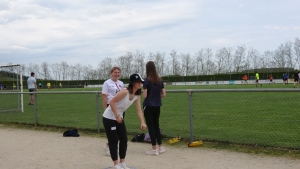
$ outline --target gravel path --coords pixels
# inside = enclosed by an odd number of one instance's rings
[[[113,165],[110,157],[105,156],[102,148],[107,142],[105,138],[98,138],[85,136],[81,136],[76,138],[63,137],[60,133],[3,127],[0,126],[0,168],[5,169],[92,169],[103,169]],[[193,168],[200,169],[300,169],[300,160],[294,160],[286,158],[271,157],[260,155],[250,155],[248,154],[203,148],[182,148],[166,146],[166,152],[158,156],[151,156],[145,155],[145,151],[151,147],[148,143],[135,143],[129,142],[126,160],[127,165],[133,166],[137,169],[189,169]]]

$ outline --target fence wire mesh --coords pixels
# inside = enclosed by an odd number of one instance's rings
[[[227,143],[254,145],[295,149],[300,149],[300,137],[299,133],[300,125],[300,116],[298,104],[299,90],[251,90],[253,89],[243,90],[210,89],[212,90],[193,90],[175,91],[167,90],[167,97],[163,99],[163,106],[161,107],[160,126],[163,135],[167,137],[173,137],[180,136],[184,138],[199,139],[209,141],[215,141]],[[0,92],[0,122],[10,122],[23,123],[35,125],[45,125],[83,129],[88,129],[103,132],[102,117],[103,110],[101,96],[101,92],[86,92],[38,92],[36,95],[36,101],[35,105],[28,105],[29,96],[29,92]],[[139,121],[136,112],[134,104],[126,111],[124,120],[126,124],[128,133],[132,134],[141,133]],[[19,94],[24,94],[24,113],[9,108],[16,107]]]

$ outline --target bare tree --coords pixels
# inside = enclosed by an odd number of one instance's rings
[[[76,78],[76,66],[71,66],[73,65],[69,66],[69,76],[70,80],[75,80]]]
[[[60,67],[62,75],[62,80],[67,80],[68,76],[68,72],[69,66],[66,61],[62,61],[60,65]]]
[[[92,69],[94,68],[90,65],[86,65],[88,66],[83,66],[82,69],[83,76],[83,80],[96,80],[97,78],[97,72]]]
[[[133,54],[132,52],[127,52],[124,56],[120,56],[118,59],[118,65],[121,65],[119,66],[122,71],[121,76],[123,78],[129,78],[130,74],[134,73],[132,71]]]
[[[132,65],[133,63],[133,72],[140,73],[141,76],[143,77],[145,74],[145,63],[144,58],[145,60],[145,54],[137,50],[135,54],[134,55],[134,59]]]
[[[240,72],[241,68],[242,70],[244,65],[245,55],[246,47],[244,46],[237,46],[237,48],[234,55],[233,64],[233,68],[234,72]]]
[[[224,71],[225,72],[232,72],[233,70],[233,61],[232,56],[233,58],[233,51],[232,53],[233,49],[231,48],[225,48],[224,51],[225,57],[226,55],[225,60],[225,65],[227,65],[227,66]]]
[[[89,75],[91,80],[97,80],[98,78],[98,74],[97,76],[98,72],[98,71],[92,68],[92,66],[88,65],[90,66],[90,70]]]
[[[56,63],[52,63],[54,64],[50,64],[52,65],[50,66],[52,70],[53,75],[55,80],[60,80],[61,74],[61,69],[60,64]]]
[[[194,69],[192,65],[192,59],[189,53],[185,54],[181,54],[182,64],[182,71],[183,75],[187,76],[192,74],[192,72]]]
[[[207,75],[212,74],[212,73],[216,71],[214,70],[213,69],[214,65],[212,59],[213,61],[213,54],[211,49],[209,48],[205,48],[204,50],[205,66],[204,74]]]
[[[180,69],[178,58],[177,52],[174,50],[173,49],[170,53],[172,62],[172,74],[175,75],[180,75],[181,70]]]
[[[266,50],[268,51],[265,51],[262,58],[264,58],[265,62],[266,62],[262,67],[266,68],[270,68],[275,67],[276,64],[274,60],[272,60],[273,56],[274,55],[272,51]]]
[[[294,57],[293,50],[292,51],[293,45],[294,44],[290,41],[289,41],[287,42],[286,42],[284,47],[285,49],[284,48],[285,52],[286,60],[287,67],[292,68],[294,68],[296,60]]]
[[[273,58],[275,62],[276,67],[279,68],[285,68],[286,66],[285,52],[285,48],[283,44],[281,44],[275,52]]]
[[[203,73],[204,69],[204,62],[203,49],[199,50],[197,53],[196,51],[194,59],[195,65],[195,69],[196,67],[195,73],[198,75]]]
[[[170,60],[166,60],[166,65],[165,63],[163,68],[164,74],[164,76],[171,75],[172,75],[172,70],[173,72],[172,67],[172,61]]]
[[[295,38],[294,45],[294,49],[296,57],[296,61],[298,64],[299,67],[300,55],[300,39],[299,38]]]
[[[106,58],[102,60],[102,61],[98,63],[97,73],[98,75],[98,79],[109,79],[110,77],[110,69],[113,67],[112,62],[113,64],[113,59],[108,57],[106,57]]]
[[[260,56],[259,52],[255,49],[254,48],[250,48],[248,51],[247,57],[250,59],[251,59],[253,64],[252,65],[253,67],[251,68],[256,69],[260,67],[260,62],[259,57],[260,59],[259,55]]]
[[[83,69],[81,65],[79,63],[75,65],[75,73],[77,76],[77,80],[82,80],[82,69]]]
[[[41,76],[46,80],[50,79],[50,68],[48,67],[50,67],[48,63],[46,62],[42,62],[41,67]]]
[[[157,51],[154,55],[154,60],[153,60],[156,66],[157,72],[159,75],[159,76],[163,76],[163,70],[165,62],[165,53],[161,52],[159,52]]]
[[[225,62],[229,59],[227,59],[228,55],[227,50],[224,46],[224,48],[222,48],[218,50],[217,51],[215,55],[216,61],[217,71],[215,72],[220,73],[225,73],[228,68],[227,69],[228,65],[226,63],[228,62]]]
[[[147,57],[146,61],[153,61],[155,56],[151,51]]]
[[[28,74],[30,77],[30,73],[33,72],[35,73],[35,77],[38,78],[40,78],[40,66],[37,64],[33,63],[29,63],[29,67],[28,65],[27,69]]]

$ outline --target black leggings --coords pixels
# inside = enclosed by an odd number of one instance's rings
[[[159,125],[160,110],[160,106],[156,107],[152,107],[146,106],[144,108],[144,115],[148,129],[151,140],[152,146],[155,146],[157,142],[159,146],[160,145],[162,144],[161,138],[161,135]]]
[[[118,141],[119,143],[119,153],[120,159],[125,159],[127,148],[127,142],[128,142],[126,126],[123,119],[122,123],[117,123],[117,121],[115,120],[108,119],[104,117],[103,118],[103,123],[108,141],[109,147],[110,152],[112,160],[114,161],[118,160],[118,152],[117,154],[118,148]]]

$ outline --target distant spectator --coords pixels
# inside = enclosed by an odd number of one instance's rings
[[[42,83],[39,83],[38,85],[39,89],[42,89]]]
[[[13,84],[13,90],[17,89],[16,88],[16,86],[14,82]]]
[[[36,80],[34,76],[36,74],[33,72],[31,72],[31,78],[30,76],[27,80],[27,84],[29,92],[37,92],[38,90],[36,83]],[[29,102],[28,105],[34,105],[34,94],[30,94]]]
[[[47,83],[48,90],[50,90],[51,86],[51,84],[49,83]]]
[[[262,87],[262,84],[259,83],[259,75],[257,71],[255,71],[256,84],[256,88],[258,84]]]
[[[3,84],[3,90],[6,90],[6,84]]]
[[[244,85],[249,84],[247,82],[248,78],[249,77],[245,74],[243,77],[244,83]]]
[[[288,85],[288,75],[286,71],[283,75],[283,81],[284,85]]]
[[[294,89],[296,84],[297,82],[297,87],[299,87],[299,75],[298,70],[295,70],[294,75],[293,73],[294,83]]]
[[[269,85],[273,82],[273,78],[272,75],[269,75]]]
[[[0,90],[2,90],[2,86],[3,87],[1,83],[0,85]]]

